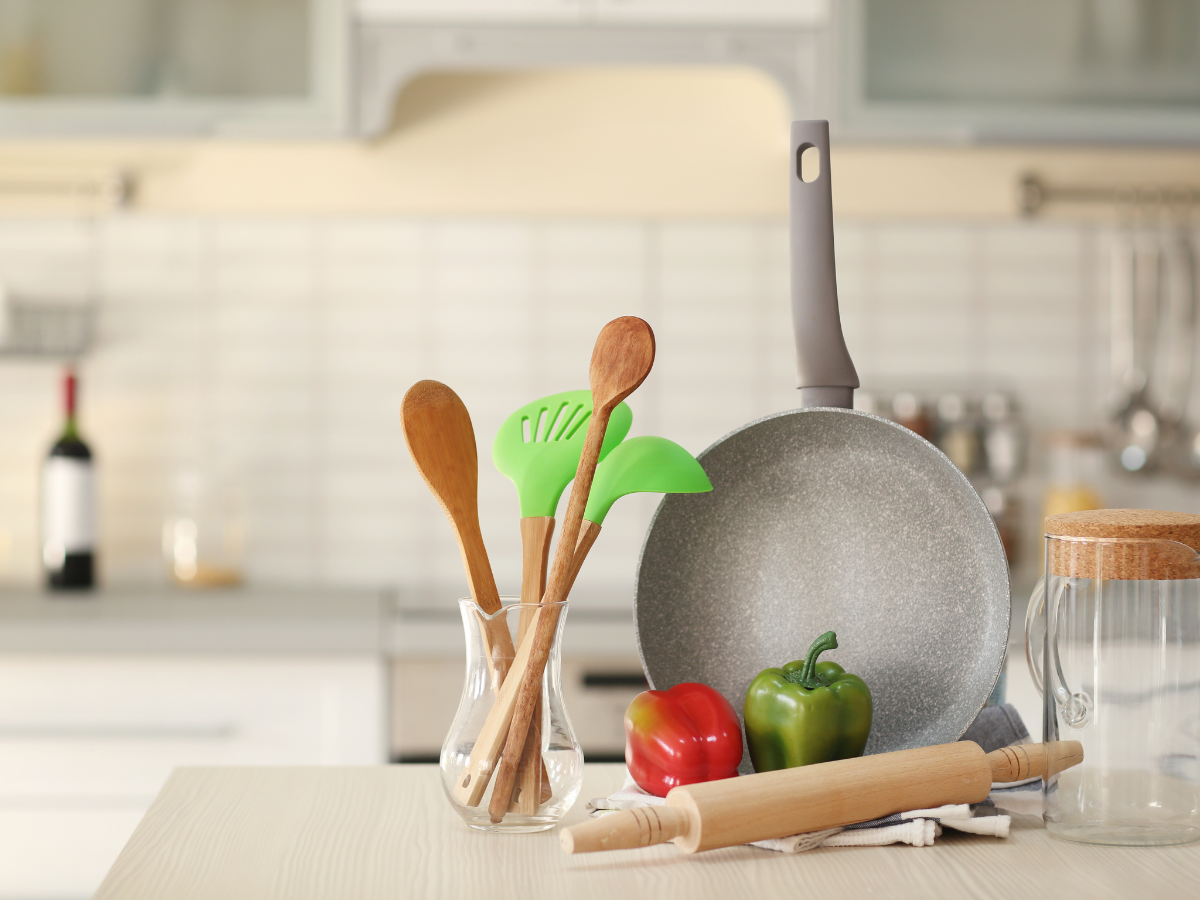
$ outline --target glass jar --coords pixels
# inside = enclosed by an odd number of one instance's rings
[[[173,583],[180,586],[202,588],[231,587],[241,584],[245,539],[244,502],[238,481],[233,473],[210,468],[196,467],[182,469],[176,474],[171,497],[171,506],[163,522],[162,549],[169,576]]]
[[[1043,695],[1044,741],[1077,740],[1084,748],[1083,763],[1044,782],[1044,818],[1052,837],[1099,844],[1144,845],[1184,843],[1200,838],[1200,555],[1200,516],[1145,510],[1097,510],[1052,516],[1046,519],[1046,574],[1033,593],[1026,621],[1026,652],[1034,682]]]
[[[451,804],[470,827],[489,832],[536,832],[552,828],[573,805],[581,789],[584,757],[566,710],[562,695],[560,645],[568,604],[524,604],[512,599],[503,599],[501,611],[489,615],[470,599],[459,600],[465,635],[467,656],[464,687],[456,716],[440,752],[443,788]],[[480,739],[494,723],[501,684],[497,684],[497,672],[507,673],[515,662],[511,654],[490,653],[488,648],[502,644],[494,639],[497,629],[507,629],[519,657],[522,638],[534,629],[539,615],[557,615],[554,639],[542,678],[541,697],[535,709],[509,810],[499,822],[493,822],[489,813],[493,775],[500,760],[472,760]],[[500,729],[491,728],[491,733],[498,734],[501,748],[507,728],[507,722]]]

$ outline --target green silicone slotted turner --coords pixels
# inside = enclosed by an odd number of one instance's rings
[[[553,517],[564,489],[575,475],[592,410],[591,392],[587,390],[575,390],[551,395],[529,403],[511,414],[499,428],[493,446],[493,461],[499,471],[511,479],[517,487],[523,517]],[[601,450],[601,460],[628,434],[633,413],[623,401],[613,411]]]

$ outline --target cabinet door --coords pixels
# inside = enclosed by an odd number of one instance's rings
[[[339,0],[0,0],[0,130],[5,133],[190,132],[238,131],[327,133],[338,128],[345,109],[345,12]]]
[[[185,658],[10,656],[0,659],[0,885],[0,896],[87,896],[96,888],[118,850],[173,768],[185,765],[375,765],[386,761],[385,668],[376,657],[330,656],[194,656]]]
[[[1120,0],[1090,3],[1047,3],[1042,0],[904,0],[847,0],[838,6],[840,51],[839,103],[844,133],[868,137],[875,133],[893,138],[928,137],[1061,141],[1089,140],[1149,142],[1200,141],[1200,61],[1195,37],[1200,31],[1200,4],[1170,0]]]
[[[770,23],[816,24],[826,20],[828,16],[828,0],[597,0],[597,16],[601,22],[660,22],[681,25],[718,23],[739,24]]]

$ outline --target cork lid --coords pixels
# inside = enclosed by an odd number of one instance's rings
[[[1149,580],[1200,578],[1200,515],[1166,511],[1134,509],[1106,509],[1068,513],[1047,517],[1045,527],[1048,544],[1048,563],[1051,574],[1074,577]]]

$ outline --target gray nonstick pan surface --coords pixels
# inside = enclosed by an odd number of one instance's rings
[[[815,637],[836,630],[840,647],[823,655],[866,679],[874,698],[874,719],[867,754],[958,740],[984,705],[1003,667],[1010,620],[1008,569],[999,536],[985,506],[963,474],[933,445],[899,425],[849,408],[858,380],[841,335],[834,274],[827,122],[793,123],[792,221],[793,303],[802,409],[764,417],[725,436],[698,456],[714,486],[711,493],[665,497],[653,521],[643,548],[634,603],[639,649],[651,686],[662,690],[682,681],[702,681],[720,690],[740,713],[746,688],[760,669],[802,658]],[[810,145],[820,150],[820,175],[808,184],[799,179],[799,154]]]

